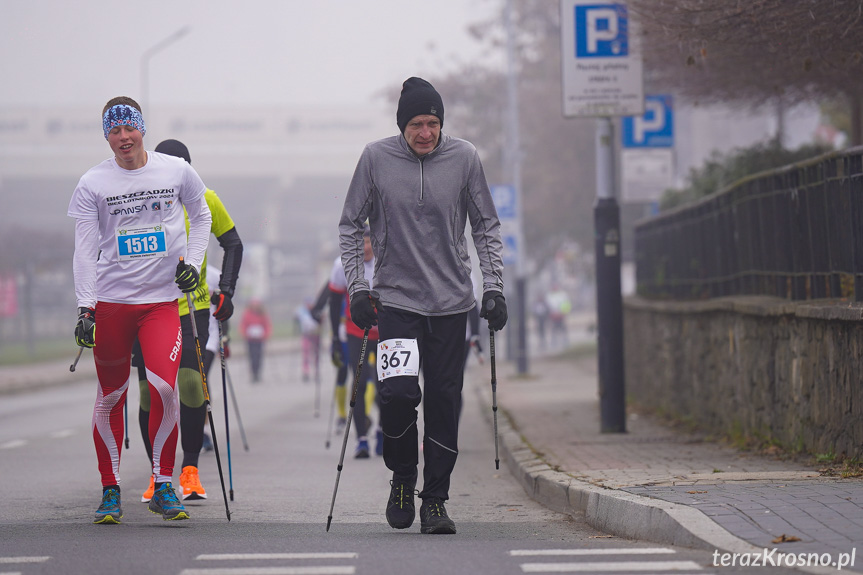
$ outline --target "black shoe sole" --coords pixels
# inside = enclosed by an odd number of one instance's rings
[[[398,523],[394,522],[389,516],[386,516],[387,522],[392,528],[397,529],[406,529],[412,526],[415,519],[413,516],[408,522]]]
[[[421,534],[456,534],[456,528],[454,523],[440,523],[442,524],[433,525],[421,524]]]

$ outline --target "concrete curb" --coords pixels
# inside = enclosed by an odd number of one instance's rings
[[[699,510],[688,506],[598,486],[582,481],[555,469],[538,456],[516,429],[506,412],[498,408],[498,432],[501,458],[531,498],[552,510],[572,516],[582,517],[595,529],[620,537],[706,550],[735,553],[762,554],[764,549],[753,545],[727,531]],[[488,386],[476,384],[476,391],[484,405],[492,405],[491,391]],[[800,571],[819,575],[836,572],[834,567],[795,567]],[[483,412],[491,427],[493,418],[492,409]]]

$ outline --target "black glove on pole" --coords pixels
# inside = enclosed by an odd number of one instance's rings
[[[217,307],[216,308],[212,316],[219,321],[226,321],[231,317],[234,311],[234,307],[231,296],[224,292],[215,292],[211,298],[211,304]]]
[[[79,307],[77,321],[74,333],[77,346],[92,348],[95,344],[95,309],[84,307]]]
[[[487,319],[490,330],[499,331],[505,326],[508,316],[506,302],[502,293],[498,291],[488,291],[483,294],[480,317]]]
[[[184,293],[194,292],[197,288],[199,283],[199,274],[195,267],[190,264],[186,264],[181,257],[176,270],[175,282],[180,290]]]
[[[354,323],[363,330],[367,330],[376,325],[377,325],[377,311],[382,308],[378,293],[373,290],[361,290],[354,293],[350,300],[350,306],[351,318]]]

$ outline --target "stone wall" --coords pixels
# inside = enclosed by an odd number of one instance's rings
[[[654,301],[632,296],[624,300],[625,365],[626,391],[628,398],[640,404],[695,423],[706,432],[735,436],[741,434],[775,442],[789,451],[863,458],[863,304],[834,301],[797,302],[769,297],[738,297],[689,302]]]

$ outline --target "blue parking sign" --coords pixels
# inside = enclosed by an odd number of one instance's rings
[[[645,95],[645,112],[640,116],[632,116],[624,117],[621,125],[622,137],[622,144],[624,148],[669,148],[674,146],[673,100],[671,95]]]
[[[515,266],[518,260],[518,248],[517,237],[513,234],[503,234],[501,238],[503,244],[502,259],[504,266]]]
[[[490,188],[493,200],[499,219],[504,220],[514,220],[517,216],[517,200],[514,186],[508,185],[495,185]]]
[[[575,54],[577,58],[607,57],[625,57],[629,54],[627,9],[625,5],[610,3],[609,4],[575,5]]]

